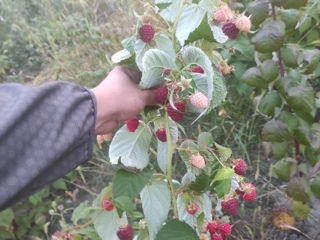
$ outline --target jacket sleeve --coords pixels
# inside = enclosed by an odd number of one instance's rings
[[[33,87],[16,84],[0,84],[0,210],[5,208],[36,191],[40,188],[64,175],[82,163],[91,158],[92,154],[96,113],[96,101],[94,95],[89,90],[74,84],[66,82],[55,82]]]

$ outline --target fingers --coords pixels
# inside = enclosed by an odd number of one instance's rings
[[[155,97],[155,90],[142,90],[143,95],[144,99],[146,105],[157,105],[157,103]]]
[[[139,69],[128,67],[122,66],[120,67],[123,72],[135,83],[138,84],[140,82],[142,75],[141,71]]]

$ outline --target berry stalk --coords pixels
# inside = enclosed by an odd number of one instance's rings
[[[177,203],[176,201],[174,187],[172,181],[172,165],[173,149],[170,131],[169,126],[169,120],[168,113],[169,112],[165,111],[165,125],[166,129],[167,145],[168,146],[167,153],[167,173],[166,175],[169,187],[171,194],[171,199],[173,207],[173,213],[175,218],[178,218]]]

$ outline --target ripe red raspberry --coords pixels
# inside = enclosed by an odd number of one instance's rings
[[[234,169],[235,173],[242,176],[245,175],[247,169],[247,165],[243,159],[239,158],[240,159],[235,159],[234,162]]]
[[[232,198],[221,202],[222,209],[228,214],[231,216],[234,216],[239,214],[239,203],[237,198]]]
[[[214,20],[218,21],[219,22],[224,22],[233,18],[232,13],[228,6],[224,5],[223,5],[218,8],[220,9],[217,9],[214,13],[214,17],[213,15]]]
[[[243,200],[243,196],[245,192],[240,188],[238,188],[234,191],[237,193],[241,200],[242,198]]]
[[[182,120],[184,116],[185,110],[185,103],[183,102],[174,102],[174,106],[175,106],[177,110],[175,110],[169,103],[167,106],[167,110],[168,114],[171,118],[173,120],[177,122],[183,121]]]
[[[107,211],[112,211],[114,208],[114,204],[108,199],[104,199],[102,204],[104,209]]]
[[[239,31],[239,30],[236,26],[234,22],[231,20],[229,20],[223,24],[222,29],[222,30],[226,36],[227,36],[231,39],[236,39],[238,35]]]
[[[155,32],[155,30],[153,26],[149,24],[145,24],[141,26],[139,30],[140,38],[143,42],[148,43],[150,43],[152,40],[154,36]]]
[[[133,238],[134,231],[131,225],[128,225],[120,227],[118,231],[117,232],[117,236],[118,236],[120,240],[132,240]]]
[[[211,234],[217,233],[216,232],[218,229],[218,223],[215,221],[211,221],[213,222],[208,222],[207,227],[207,229],[210,233]]]
[[[220,233],[224,239],[225,238],[228,237],[231,233],[231,231],[232,229],[230,224],[228,223],[223,223],[219,225],[219,229]]]
[[[138,118],[134,118],[132,119],[126,120],[126,122],[125,122],[127,127],[130,132],[134,132],[138,127],[139,125],[139,120]]]
[[[195,167],[201,169],[205,167],[206,165],[206,163],[204,157],[199,154],[195,155],[192,155],[191,157],[190,164]]]
[[[157,138],[162,142],[166,142],[167,140],[166,133],[166,129],[164,128],[159,128],[156,132],[156,134],[155,132]]]
[[[186,210],[189,214],[193,215],[197,213],[198,209],[197,205],[194,203],[190,203],[186,206]]]
[[[163,75],[166,76],[170,74],[171,73],[171,69],[169,68],[164,68],[163,71]]]
[[[202,67],[197,65],[198,66],[193,67],[191,71],[191,72],[196,73],[204,74],[204,71]]]
[[[241,31],[248,32],[251,28],[251,22],[250,18],[247,17],[247,16],[241,15],[243,16],[238,17],[236,20],[235,24],[237,28]]]
[[[244,190],[243,199],[246,201],[254,201],[256,198],[256,190],[255,186],[250,183],[244,183],[242,186],[243,192]]]
[[[209,103],[209,101],[206,95],[201,92],[197,92],[195,93],[190,97],[190,101],[193,106],[199,109],[204,109],[208,107]]]
[[[166,86],[160,86],[162,87],[158,87],[155,91],[155,98],[157,103],[160,104],[165,104],[167,100],[168,90]]]
[[[211,239],[214,240],[223,240],[223,237],[219,234],[215,233],[211,235]]]

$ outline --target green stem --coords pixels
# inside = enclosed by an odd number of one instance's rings
[[[166,175],[167,179],[171,194],[171,199],[173,207],[173,211],[175,218],[178,218],[177,203],[176,201],[174,187],[172,181],[172,163],[173,149],[170,131],[169,126],[169,120],[167,111],[166,110],[165,123],[166,127],[167,145],[168,146],[167,153],[167,173]]]
[[[171,35],[172,33],[172,39],[174,47],[175,51],[176,49],[176,39],[175,34],[178,22],[180,18],[181,14],[185,1],[186,0],[181,0],[180,3],[176,18],[173,25],[172,31]]]

